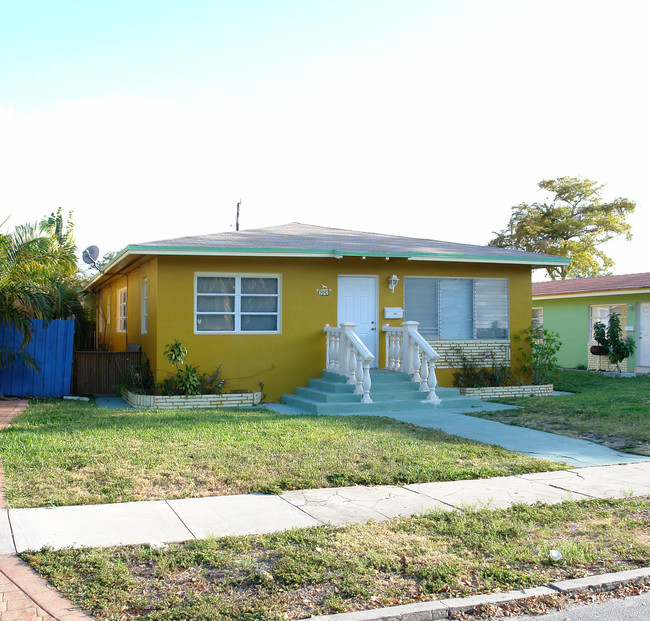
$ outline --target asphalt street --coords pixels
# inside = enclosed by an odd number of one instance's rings
[[[646,621],[650,620],[650,592],[624,599],[616,599],[585,605],[575,605],[562,610],[539,616],[525,616],[509,617],[509,621]]]

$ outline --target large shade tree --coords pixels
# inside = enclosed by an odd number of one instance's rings
[[[537,187],[551,193],[552,198],[546,202],[522,203],[513,207],[508,227],[495,233],[495,237],[489,242],[491,246],[537,252],[571,258],[571,263],[567,266],[547,267],[547,272],[552,279],[606,275],[614,265],[613,260],[600,248],[604,243],[620,235],[631,240],[632,232],[627,217],[634,212],[637,203],[625,198],[616,198],[606,203],[602,197],[603,185],[585,178],[571,177],[563,177],[553,180],[542,180]]]
[[[81,301],[81,280],[77,273],[76,247],[74,243],[74,226],[70,216],[66,224],[61,208],[39,223],[18,225],[11,233],[0,234],[0,322],[15,327],[22,336],[22,344],[18,351],[5,347],[0,348],[0,368],[21,362],[34,367],[34,361],[22,350],[29,342],[32,332],[31,318],[38,318],[48,322],[54,319],[75,318],[82,328],[88,324],[88,318]]]

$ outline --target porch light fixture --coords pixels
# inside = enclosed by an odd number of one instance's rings
[[[399,281],[399,278],[394,274],[388,278],[388,285],[392,292],[393,294]]]

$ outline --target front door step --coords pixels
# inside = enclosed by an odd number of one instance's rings
[[[321,378],[310,379],[308,387],[298,387],[293,395],[283,395],[281,399],[283,403],[297,407],[307,412],[327,414],[393,411],[434,410],[438,408],[445,408],[480,406],[480,399],[465,397],[460,395],[457,388],[440,388],[436,391],[442,402],[439,406],[423,402],[426,397],[426,392],[420,391],[417,383],[413,382],[408,374],[384,370],[371,370],[372,387],[370,393],[373,403],[365,404],[361,403],[361,395],[354,394],[354,386],[347,384],[344,376],[324,371]]]

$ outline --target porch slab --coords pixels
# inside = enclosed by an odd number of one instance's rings
[[[518,477],[533,483],[542,483],[560,489],[569,491],[587,496],[605,498],[605,497],[618,498],[634,495],[650,495],[650,462],[636,464],[583,468],[576,470],[526,474]]]
[[[168,501],[169,505],[196,538],[203,538],[211,535],[221,536],[259,534],[320,525],[323,523],[315,519],[278,496],[252,494],[215,497],[181,499]]]
[[[50,546],[55,549],[65,547],[129,545],[156,542],[174,542],[187,540],[193,538],[192,534],[165,501],[148,501],[97,505],[75,506],[47,508],[11,509],[11,520],[16,548],[18,552]]]
[[[539,502],[550,504],[555,504],[569,500],[585,500],[588,496],[565,489],[559,489],[544,482],[529,481],[523,486],[520,478],[514,476],[489,479],[414,484],[406,486],[406,488],[457,508],[469,506],[496,508],[507,508],[518,503],[532,504]]]
[[[290,491],[282,494],[282,498],[321,522],[336,526],[373,520],[380,521],[399,516],[408,516],[437,510],[452,510],[451,506],[440,501],[402,487],[384,485],[375,487],[352,486],[339,488],[324,488],[308,490]]]

